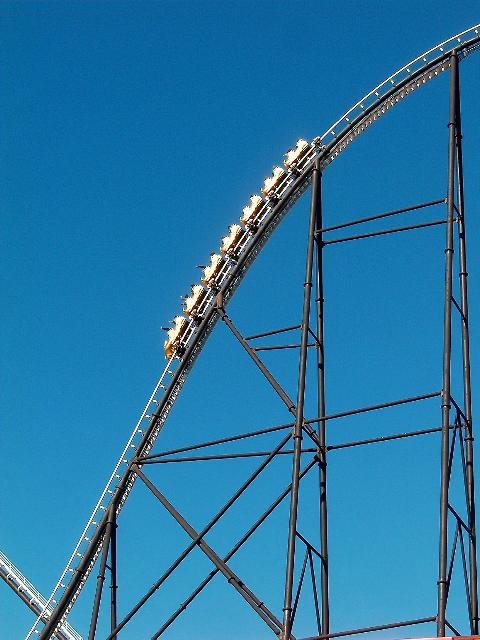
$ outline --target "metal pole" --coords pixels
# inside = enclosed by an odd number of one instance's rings
[[[414,211],[438,205],[446,202],[445,198],[427,202],[409,207],[383,213],[358,219],[345,223],[323,228],[324,227],[317,228],[317,235],[321,232],[324,233],[334,231],[369,222],[392,217],[397,215]]]
[[[304,294],[303,313],[299,370],[298,389],[294,428],[293,432],[294,446],[289,528],[285,588],[283,630],[283,640],[289,640],[291,636],[292,616],[292,599],[294,575],[296,533],[299,487],[300,462],[301,454],[305,388],[307,361],[307,349],[309,333],[310,304],[311,298],[316,216],[316,205],[312,197],[310,214]],[[313,173],[313,184],[318,183],[319,170],[316,164]]]
[[[201,456],[163,458],[152,460],[138,461],[142,466],[147,465],[186,463],[212,461],[219,461],[237,459],[244,459],[260,457],[265,457],[270,455],[271,451],[258,451],[252,452],[224,454]],[[301,453],[317,453],[317,448],[303,448]],[[294,451],[291,449],[277,452],[277,455],[291,455]]]
[[[379,237],[404,232],[428,228],[440,225],[447,224],[448,220],[443,219],[430,222],[396,228],[361,234],[354,235],[331,240],[324,241],[324,246],[338,244],[353,241],[376,237]]]
[[[438,397],[441,397],[443,391],[434,392],[418,396],[410,397],[381,404],[368,406],[333,414],[328,415],[321,419],[325,421],[347,417],[369,412],[398,406],[411,403],[427,400]],[[312,424],[320,420],[316,417],[315,419],[304,421],[308,424]],[[453,398],[452,401],[454,403]]]
[[[445,636],[445,627],[446,607],[448,591],[447,578],[448,512],[449,474],[448,475],[449,460],[450,434],[449,425],[451,386],[451,325],[453,257],[453,232],[454,210],[455,172],[455,120],[458,62],[455,52],[450,55],[451,74],[450,79],[450,98],[449,125],[447,211],[447,226],[445,256],[445,289],[444,322],[443,372],[442,405],[441,484],[440,497],[439,565],[438,584],[437,636],[441,637]]]
[[[220,293],[217,298],[216,310],[222,320],[234,335],[256,365],[287,407],[290,413],[295,413],[295,405],[270,372],[257,355],[255,351],[248,343],[236,328],[228,316],[224,307],[223,306],[223,299]]]
[[[117,627],[117,592],[118,588],[117,581],[117,527],[116,508],[114,505],[112,509],[110,540],[110,561],[111,581],[110,588],[111,604],[110,608],[111,612],[111,632]],[[113,635],[113,640],[116,640],[117,635]]]
[[[328,573],[328,542],[327,509],[327,474],[326,423],[324,419],[326,414],[325,401],[325,363],[324,340],[324,294],[323,271],[323,236],[322,229],[323,225],[322,196],[322,175],[320,169],[320,164],[317,160],[312,181],[312,207],[315,211],[316,263],[317,261],[316,280],[317,297],[316,302],[317,324],[317,337],[319,345],[317,352],[318,404],[318,414],[319,418],[318,429],[319,449],[318,447],[319,470],[320,504],[321,597],[322,605],[322,634],[329,634],[329,596]]]
[[[314,566],[313,558],[311,549],[309,549],[309,559],[312,587],[315,610],[317,625],[317,630],[319,635],[321,635],[321,621],[318,600],[315,571]]]
[[[298,583],[297,591],[293,607],[291,624],[293,625],[297,610],[303,585],[305,575],[309,556],[309,548],[307,547]]]
[[[385,630],[417,625],[435,622],[436,616],[431,617],[388,624],[349,630],[333,633],[327,636],[323,635],[306,638],[303,640],[327,640],[331,638],[336,638],[363,634]]]
[[[109,509],[109,517],[106,523],[102,547],[102,553],[99,572],[97,579],[97,584],[92,614],[88,640],[94,640],[96,631],[101,600],[105,578],[105,574],[107,563],[112,523],[111,518],[112,506]]]
[[[456,131],[458,208],[459,266],[459,274],[461,298],[462,333],[463,373],[464,399],[464,408],[466,419],[466,477],[467,499],[468,525],[470,530],[469,541],[470,587],[470,606],[472,622],[471,634],[478,635],[478,600],[475,513],[475,503],[473,457],[473,434],[471,388],[470,353],[468,297],[466,235],[464,209],[463,158],[460,96],[460,84],[459,73],[457,69],[456,82],[455,127]]]

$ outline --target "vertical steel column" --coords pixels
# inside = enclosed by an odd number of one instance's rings
[[[105,574],[107,563],[112,524],[111,519],[112,505],[109,509],[109,516],[106,522],[102,547],[102,553],[99,572],[97,579],[97,584],[92,614],[88,640],[94,640],[95,638],[97,624],[101,600],[105,578]]]
[[[471,388],[470,352],[467,268],[466,235],[464,209],[463,159],[460,95],[460,84],[459,73],[457,69],[456,82],[455,128],[456,132],[457,164],[457,187],[459,254],[459,273],[462,321],[463,382],[464,390],[464,411],[466,419],[466,435],[465,439],[466,447],[466,477],[468,524],[470,530],[469,539],[470,589],[471,631],[473,635],[478,635],[478,598],[475,509],[474,477],[473,460],[473,434]]]
[[[118,587],[117,582],[117,530],[116,507],[115,505],[112,510],[111,525],[110,548],[110,568],[111,574],[110,595],[111,633],[117,627],[117,591]],[[112,639],[116,640],[116,635]]]
[[[312,197],[310,215],[307,250],[306,271],[304,287],[303,317],[302,324],[298,387],[295,424],[293,431],[294,446],[291,495],[289,528],[285,588],[283,630],[283,640],[290,640],[292,621],[292,599],[294,575],[296,530],[298,507],[299,482],[302,435],[302,428],[304,417],[304,404],[306,376],[311,294],[315,235],[316,207]],[[313,180],[318,180],[319,171],[316,166],[313,170]]]
[[[443,374],[442,401],[441,485],[440,498],[439,565],[438,586],[437,636],[441,637],[445,636],[445,624],[447,595],[448,514],[449,486],[449,460],[450,438],[449,429],[451,398],[451,325],[453,258],[453,239],[455,180],[455,118],[458,63],[455,51],[450,57],[450,92],[448,164],[447,215],[445,259],[445,288],[444,321]]]
[[[316,260],[317,264],[316,277],[316,296],[317,332],[318,345],[317,353],[318,405],[318,418],[324,418],[326,414],[325,399],[325,373],[324,328],[324,295],[323,272],[323,235],[321,231],[323,224],[322,195],[322,176],[320,164],[317,159],[312,179],[312,206],[315,210]],[[320,420],[318,424],[318,432],[319,446],[318,450],[319,468],[320,514],[321,587],[322,613],[322,622],[321,635],[329,635],[329,602],[328,565],[328,538],[327,515],[327,475],[326,424],[325,420]]]

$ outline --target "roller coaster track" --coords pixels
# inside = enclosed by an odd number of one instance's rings
[[[8,558],[4,553],[0,551],[0,576],[5,582],[23,601],[36,615],[41,615],[43,620],[48,620],[52,612],[52,608],[46,605],[46,599]],[[65,622],[60,627],[55,634],[56,640],[82,640],[82,638],[69,624]]]
[[[222,273],[220,292],[225,303],[231,298],[247,271],[284,217],[305,191],[310,183],[314,164],[318,162],[322,170],[330,164],[359,136],[386,113],[413,93],[450,68],[450,58],[453,52],[461,61],[480,47],[480,25],[476,25],[446,40],[419,56],[390,76],[356,103],[323,134],[312,143],[308,158],[300,172],[287,171],[287,178],[273,199],[268,200],[264,216],[257,230],[249,234],[236,260],[226,257],[226,265]],[[210,290],[208,294],[201,321],[189,320],[183,351],[170,358],[135,427],[59,579],[45,605],[51,608],[54,601],[59,600],[50,619],[41,633],[42,616],[39,617],[26,636],[27,640],[35,633],[43,640],[48,639],[65,620],[79,595],[100,553],[109,508],[113,505],[118,515],[133,488],[137,476],[132,468],[136,458],[146,456],[151,450],[195,362],[219,318],[213,305],[217,291]]]

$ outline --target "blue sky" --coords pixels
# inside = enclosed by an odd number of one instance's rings
[[[367,91],[422,51],[480,21],[477,2],[363,2],[1,2],[2,219],[1,436],[0,547],[45,595],[50,592],[163,366],[163,332],[206,260],[272,167],[299,138],[319,135]],[[330,247],[326,256],[327,407],[332,412],[441,389],[443,229]],[[332,628],[339,629],[432,615],[436,605],[438,438],[333,453],[330,467]],[[331,224],[445,196],[449,80],[441,77],[386,116],[324,173],[325,219]],[[285,410],[222,326],[218,327],[198,363],[156,448],[160,449],[289,421]],[[305,197],[287,218],[248,275],[230,306],[231,316],[245,334],[300,321],[308,202]],[[189,541],[142,487],[137,487],[120,520],[120,611],[124,614]],[[254,467],[254,461],[154,468],[151,476],[195,527],[200,528]],[[479,54],[462,63],[466,194],[469,223],[474,401],[479,389],[480,233],[474,222],[480,207],[478,103]],[[165,638],[268,638],[271,634],[219,577]],[[280,617],[288,513],[283,507],[231,565]],[[328,436],[334,442],[439,425],[440,402],[432,402],[336,423]],[[289,481],[290,462],[282,458],[208,540],[224,553]],[[130,640],[149,637],[211,568],[198,553],[120,637]],[[0,585],[0,638],[23,638],[34,618],[5,585]],[[273,353],[264,359],[293,396],[298,365],[294,355]],[[313,539],[318,534],[314,476],[302,486],[302,529]],[[71,623],[87,635],[90,586],[72,613]],[[307,598],[298,619],[298,638],[314,634],[313,612]],[[463,600],[453,598],[451,618],[466,631]],[[259,448],[276,446],[277,436],[258,442]],[[443,216],[440,209],[419,216],[423,220]],[[426,626],[409,635],[435,635]],[[306,412],[314,415],[314,398],[309,395]]]

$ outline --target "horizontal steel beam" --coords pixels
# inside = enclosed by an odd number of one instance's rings
[[[346,637],[347,636],[356,635],[384,630],[417,625],[421,624],[432,623],[436,621],[436,616],[432,616],[430,617],[417,619],[375,626],[356,629],[345,631],[337,632],[326,635],[315,636],[303,639],[304,640],[327,640],[330,638]]]
[[[262,333],[251,336],[245,338],[245,340],[249,341],[265,337],[267,337],[284,333],[299,329],[301,328],[301,325],[294,325],[294,326],[283,328]]]
[[[236,459],[244,459],[269,456],[272,452],[268,451],[263,451],[261,452],[250,452],[212,455],[208,456],[197,456],[174,458],[162,458],[155,460],[145,460],[141,461],[141,464],[160,464],[194,462],[212,461]],[[302,449],[302,453],[316,453],[318,448],[307,448]],[[278,451],[276,455],[289,455],[293,454],[293,450]]]
[[[436,200],[421,204],[388,212],[355,220],[341,224],[324,228],[317,231],[317,235],[334,231],[369,222],[378,220],[421,209],[445,203],[447,199],[443,198],[443,199]]]
[[[414,225],[405,226],[387,230],[362,234],[331,240],[323,241],[323,246],[338,244],[358,240],[382,236],[415,230],[423,229],[436,226],[447,224],[447,220],[443,219],[430,222]]]
[[[284,430],[293,428],[293,423],[280,425],[255,431],[242,433],[237,435],[205,442],[166,451],[142,457],[137,459],[136,462],[143,463],[146,461],[171,455],[188,452],[221,444],[229,443],[261,435],[268,434]]]

